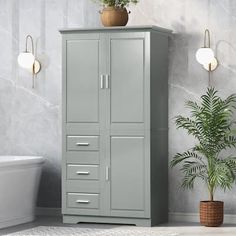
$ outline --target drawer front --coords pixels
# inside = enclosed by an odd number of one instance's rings
[[[94,150],[99,150],[99,137],[97,136],[68,136],[67,139],[67,150],[70,151],[81,151]]]
[[[85,165],[99,165],[100,160],[99,159],[99,151],[70,151],[66,153],[66,161],[68,164],[72,164]]]
[[[99,178],[99,166],[97,165],[76,165],[71,164],[67,165],[67,179],[71,179],[88,180],[98,180]]]
[[[69,193],[87,193],[91,194],[95,193],[99,194],[100,193],[101,185],[99,180],[80,180],[76,179],[78,180],[67,180],[66,183],[66,189],[65,191]]]
[[[98,209],[99,207],[99,194],[88,194],[72,193],[68,193],[67,196],[67,206],[70,208],[79,208],[94,209]]]

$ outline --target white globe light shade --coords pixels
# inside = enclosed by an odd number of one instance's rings
[[[218,62],[216,58],[214,57],[212,61],[210,63],[203,65],[204,69],[205,69],[209,71],[214,71],[218,66]]]
[[[196,59],[199,63],[203,65],[208,64],[212,63],[210,62],[213,61],[214,57],[214,53],[212,49],[210,48],[200,48],[196,53]]]
[[[28,69],[32,68],[33,64],[34,64],[35,58],[33,54],[29,52],[22,52],[24,53],[20,53],[18,57],[18,64],[22,67],[26,69]]]

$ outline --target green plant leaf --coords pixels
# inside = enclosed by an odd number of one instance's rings
[[[187,159],[193,158],[197,159],[201,161],[203,159],[195,153],[190,151],[187,151],[183,153],[177,153],[172,161],[171,160],[170,166],[173,167]]]
[[[131,2],[132,4],[136,4],[140,1],[138,0],[93,0],[93,1],[101,3],[101,4],[107,6],[120,7],[124,7],[128,6]]]

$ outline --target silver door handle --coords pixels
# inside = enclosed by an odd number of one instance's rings
[[[100,80],[101,86],[100,84],[102,90],[103,88],[104,90],[104,75],[101,75]]]
[[[106,165],[105,176],[106,181],[109,181],[109,167],[107,166]]]
[[[76,143],[77,146],[89,146],[89,143]]]
[[[77,200],[76,203],[85,204],[89,204],[91,202],[88,200]]]
[[[109,75],[105,75],[105,88],[108,89],[109,89]]]
[[[85,172],[81,171],[77,171],[76,174],[79,175],[89,175],[91,173],[87,171],[88,172],[84,171]]]

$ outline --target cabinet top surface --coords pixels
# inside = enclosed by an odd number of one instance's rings
[[[58,30],[63,34],[77,32],[97,32],[116,31],[129,31],[133,32],[140,31],[155,31],[167,34],[171,34],[172,32],[172,30],[167,29],[156,26],[150,25],[146,25],[142,26],[134,26],[116,27],[106,27],[88,28],[63,28]]]

